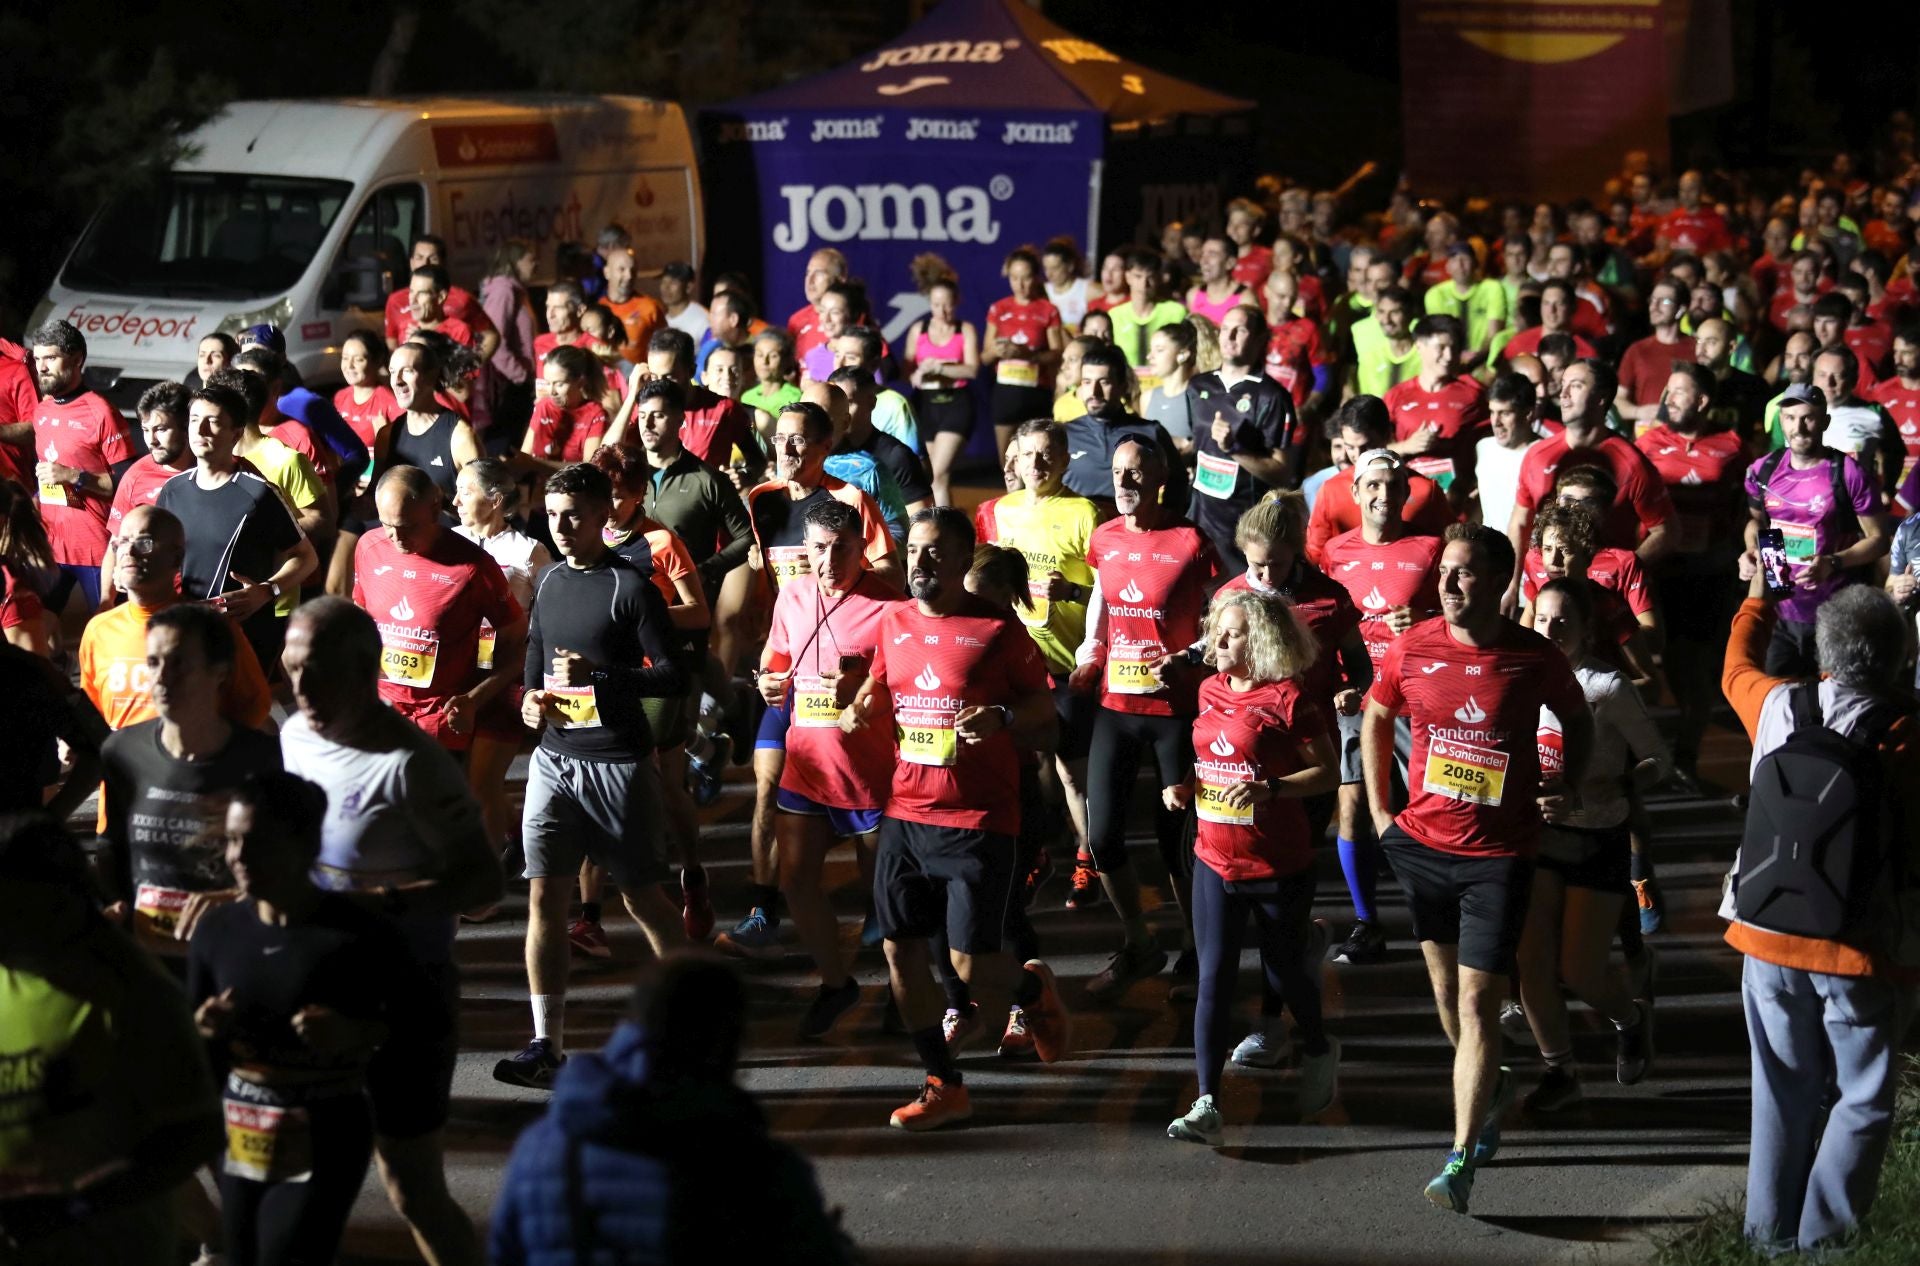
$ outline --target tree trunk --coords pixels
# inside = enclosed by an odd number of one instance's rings
[[[396,5],[388,36],[373,65],[368,90],[371,96],[389,96],[396,92],[404,66],[418,31],[421,15],[419,4],[406,0]]]

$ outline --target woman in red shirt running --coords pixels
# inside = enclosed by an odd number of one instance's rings
[[[1306,964],[1314,886],[1312,849],[1303,799],[1333,790],[1339,777],[1328,718],[1302,692],[1301,679],[1318,654],[1315,641],[1284,600],[1244,589],[1219,592],[1204,626],[1205,659],[1218,671],[1201,685],[1192,738],[1196,762],[1191,782],[1163,789],[1169,809],[1197,811],[1191,907],[1199,976],[1194,1032],[1199,1095],[1188,1112],[1168,1126],[1169,1138],[1218,1146],[1224,1137],[1215,1097],[1224,1063],[1234,985],[1247,918],[1254,916],[1268,996],[1291,1009],[1304,1046],[1295,1107],[1300,1118],[1317,1114],[1333,1100],[1339,1047],[1324,1031],[1317,965]],[[1262,1022],[1278,1026],[1277,1013]]]
[[[991,412],[996,434],[996,451],[1004,453],[1021,421],[1050,415],[1052,375],[1066,340],[1059,312],[1045,296],[1040,259],[1030,247],[1019,247],[1009,254],[1003,268],[1012,294],[995,302],[988,310],[986,328],[978,356],[981,367],[995,367]]]

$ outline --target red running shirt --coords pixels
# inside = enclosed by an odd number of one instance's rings
[[[471,690],[485,675],[478,665],[482,621],[497,629],[511,626],[522,614],[500,567],[483,548],[449,529],[425,553],[403,553],[381,531],[364,534],[356,547],[354,601],[375,619],[383,644],[380,687],[380,697],[449,750],[464,750],[472,735],[458,735],[448,728],[440,707],[448,697]]]
[[[93,474],[107,474],[116,465],[131,462],[136,454],[125,422],[100,394],[85,391],[64,401],[49,397],[39,401],[33,416],[35,460],[52,462]],[[97,568],[104,556],[111,499],[70,484],[41,484],[36,498],[56,563]]]
[[[1329,576],[1345,586],[1359,612],[1359,629],[1377,673],[1395,637],[1385,619],[1395,607],[1411,607],[1417,621],[1438,609],[1437,564],[1445,543],[1439,536],[1404,536],[1390,543],[1369,545],[1359,527],[1333,538],[1323,553],[1323,566]]]
[[[1329,733],[1327,715],[1303,694],[1297,680],[1264,683],[1244,692],[1235,692],[1224,677],[1216,674],[1203,682],[1198,695],[1199,711],[1192,728],[1197,857],[1229,883],[1298,874],[1314,862],[1303,799],[1279,796],[1245,809],[1234,809],[1221,802],[1220,793],[1233,784],[1281,777],[1301,770],[1300,746]]]
[[[1062,325],[1059,312],[1049,299],[1041,298],[1023,303],[1009,295],[997,300],[987,311],[987,322],[993,326],[995,336],[1043,352],[1048,346],[1048,330]],[[1002,385],[1032,387],[1050,386],[1051,371],[1026,360],[1007,358],[1000,362],[996,370],[996,381]]]
[[[1864,399],[1882,405],[1897,425],[1906,453],[1902,471],[1902,483],[1911,472],[1920,456],[1920,384],[1909,388],[1895,375],[1875,383],[1873,387],[1860,393]]]
[[[872,672],[876,688],[891,698],[897,759],[886,813],[890,818],[1015,836],[1019,833],[1018,756],[1011,736],[1001,729],[978,744],[962,743],[953,727],[957,713],[971,706],[1012,706],[1019,697],[1047,689],[1047,673],[1034,643],[1021,623],[972,595],[952,616],[925,616],[913,601],[893,604],[882,619]],[[875,714],[868,724],[885,725],[882,715]]]
[[[1209,540],[1193,525],[1180,519],[1149,532],[1130,531],[1123,517],[1100,525],[1092,534],[1088,558],[1096,572],[1102,610],[1089,616],[1099,622],[1093,660],[1101,666],[1100,703],[1113,711],[1144,715],[1191,715],[1195,706],[1190,687],[1178,694],[1158,685],[1149,668],[1154,661],[1191,645],[1198,638],[1211,582],[1219,573],[1217,556]]]
[[[562,408],[552,397],[540,399],[528,424],[532,455],[543,459],[568,463],[583,462],[584,445],[589,439],[602,440],[609,426],[608,416],[599,402],[590,399],[571,409]]]
[[[1738,532],[1747,520],[1737,512],[1748,459],[1743,441],[1732,431],[1713,432],[1688,439],[1663,424],[1643,433],[1636,442],[1667,487],[1675,512],[1668,525],[1675,538],[1674,553],[1695,554]]]
[[[786,662],[792,670],[787,701],[789,724],[781,787],[833,808],[880,809],[887,803],[897,747],[883,707],[866,726],[847,737],[838,728],[840,712],[830,674],[839,673],[841,657],[853,655],[870,664],[875,659],[883,618],[906,600],[866,570],[856,584],[842,594],[824,594],[812,574],[797,576],[782,587],[775,602],[767,648],[776,663]]]
[[[399,405],[386,385],[377,385],[364,403],[356,400],[354,387],[342,387],[334,396],[333,403],[336,410],[361,441],[372,452],[377,434],[399,411]]]
[[[1407,457],[1407,464],[1449,493],[1456,479],[1471,480],[1476,442],[1490,431],[1484,390],[1474,378],[1459,374],[1430,391],[1422,388],[1417,377],[1402,381],[1389,390],[1383,400],[1394,421],[1396,442],[1407,440],[1423,428],[1432,431],[1446,443],[1437,444],[1425,454]]]
[[[109,534],[116,533],[127,513],[140,506],[156,504],[162,485],[181,471],[159,465],[149,454],[138,459],[125,471],[116,487],[107,522]]]
[[[1630,442],[1620,436],[1608,434],[1595,446],[1571,451],[1562,433],[1537,441],[1524,454],[1518,479],[1516,504],[1530,511],[1552,498],[1555,479],[1562,470],[1583,466],[1598,467],[1609,474],[1619,491],[1602,527],[1603,544],[1632,548],[1640,542],[1643,527],[1649,531],[1673,518],[1673,505],[1666,485],[1645,455]]]
[[[1644,571],[1635,552],[1609,547],[1597,551],[1588,569],[1586,578],[1601,588],[1617,594],[1635,617],[1652,610],[1652,597],[1647,585]],[[1529,605],[1538,591],[1550,578],[1544,566],[1541,551],[1536,547],[1530,549],[1525,559],[1522,580],[1522,596]]]
[[[1536,739],[1542,705],[1564,718],[1586,710],[1585,695],[1561,652],[1542,636],[1504,620],[1496,643],[1488,648],[1469,647],[1456,639],[1442,619],[1417,624],[1391,646],[1375,680],[1369,698],[1393,713],[1408,715],[1412,733],[1408,803],[1396,822],[1413,840],[1442,852],[1480,856],[1532,855],[1543,823],[1536,802],[1540,777]]]
[[[750,411],[744,406],[695,384],[687,389],[683,420],[679,434],[681,444],[698,459],[716,468],[724,467],[730,462],[735,448],[745,454],[755,447],[754,430]],[[633,442],[637,443],[637,428],[633,433]]]

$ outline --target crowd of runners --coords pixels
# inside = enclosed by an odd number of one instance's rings
[[[528,1040],[493,1076],[538,1091],[567,1083],[569,964],[609,956],[609,901],[626,909],[656,957],[703,943],[751,962],[804,954],[818,978],[795,1037],[829,1042],[865,995],[925,1072],[886,1124],[920,1132],[969,1120],[968,1048],[1049,1064],[1074,1057],[1073,1011],[1115,1007],[1153,976],[1193,1015],[1194,1097],[1171,1106],[1170,1139],[1220,1146],[1225,1066],[1288,1070],[1287,1121],[1315,1118],[1340,1095],[1341,1033],[1321,1005],[1327,972],[1364,993],[1368,968],[1395,954],[1381,886],[1397,886],[1452,1054],[1453,1128],[1425,1197],[1462,1214],[1512,1106],[1547,1119],[1582,1100],[1570,997],[1610,1027],[1619,1084],[1655,1076],[1656,948],[1664,917],[1647,793],[1717,794],[1699,768],[1716,710],[1730,702],[1754,747],[1755,789],[1818,726],[1902,753],[1920,558],[1920,249],[1904,175],[1868,182],[1847,161],[1781,186],[1628,167],[1597,202],[1447,208],[1398,191],[1382,213],[1278,181],[1205,223],[1086,260],[1068,238],[1011,250],[999,277],[957,277],[935,256],[915,265],[928,313],[891,346],[876,330],[857,252],[816,251],[802,297],[672,264],[645,278],[619,225],[596,242],[597,273],[533,288],[534,248],[509,241],[485,277],[450,278],[439,238],[413,241],[380,328],[345,338],[334,390],[305,387],[272,325],[206,336],[181,378],[145,390],[132,425],[89,386],[86,337],[57,319],[0,344],[0,658],[8,716],[0,742],[0,983],[0,1238],[42,1260],[91,1261],[90,1244],[184,1236],[237,1263],[330,1261],[370,1163],[430,1262],[478,1262],[483,1248],[445,1183],[442,1148],[459,1037],[455,938],[525,883]],[[1824,936],[1760,905],[1757,880],[1727,896],[1755,1055],[1750,1234],[1768,1246],[1843,1236],[1872,1200],[1913,974],[1855,921]],[[752,782],[750,877],[720,905],[702,862],[702,817],[734,765]],[[1032,912],[1063,909],[1111,933],[1111,957],[1085,980],[1055,975]],[[866,912],[856,947],[837,917],[826,859],[844,842],[856,857]],[[884,1001],[859,986],[853,954],[878,948],[888,969]],[[984,501],[961,481],[971,451],[992,454]],[[1346,883],[1333,903],[1317,890],[1323,854]],[[500,1260],[539,1256],[502,1222]],[[1260,982],[1235,991],[1250,939]],[[64,827],[98,789],[98,817]]]

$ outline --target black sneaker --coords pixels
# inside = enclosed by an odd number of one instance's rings
[[[1617,1043],[1616,1069],[1619,1085],[1634,1086],[1644,1079],[1651,1069],[1654,1059],[1653,1008],[1646,1000],[1640,1000],[1635,1003],[1639,1014],[1632,1025],[1616,1029]]]
[[[799,1035],[802,1040],[814,1041],[824,1038],[841,1016],[859,1002],[860,992],[858,983],[849,978],[841,987],[821,986],[804,1016],[799,1029]]]
[[[557,1073],[566,1061],[566,1056],[555,1051],[552,1041],[546,1038],[534,1038],[520,1055],[505,1058],[497,1062],[493,1073],[495,1080],[511,1085],[540,1090],[551,1090]]]
[[[1156,975],[1166,967],[1168,959],[1164,951],[1149,941],[1136,946],[1130,944],[1114,954],[1105,968],[1088,981],[1086,989],[1088,996],[1098,1002],[1110,1001],[1120,996],[1135,982]]]
[[[1374,925],[1365,920],[1357,920],[1345,940],[1332,954],[1331,961],[1346,965],[1366,965],[1379,962],[1385,956],[1386,940],[1383,933]]]
[[[1584,1097],[1580,1081],[1569,1068],[1548,1066],[1539,1084],[1523,1101],[1523,1109],[1529,1114],[1549,1114],[1572,1107],[1582,1102]]]

